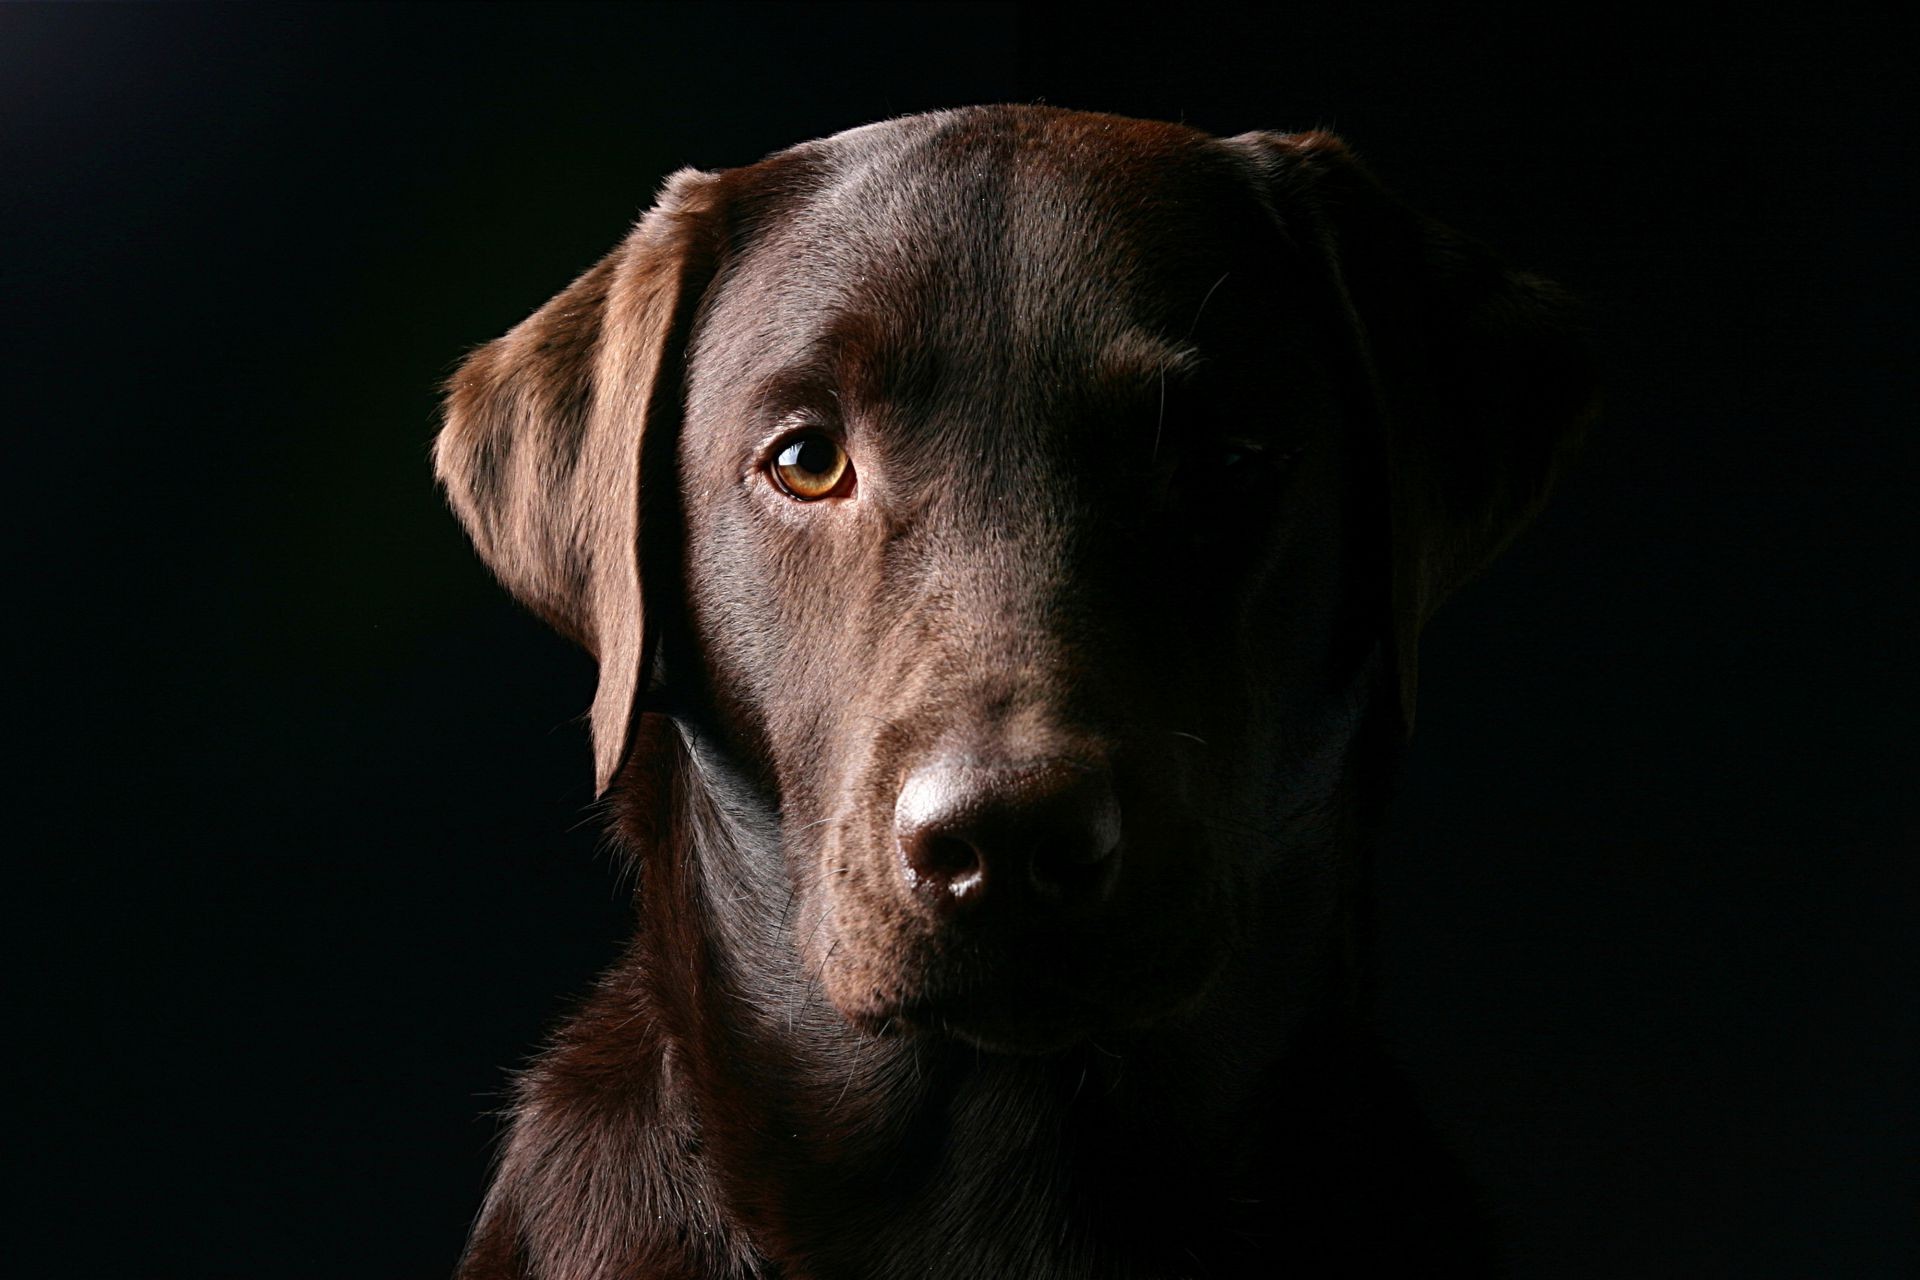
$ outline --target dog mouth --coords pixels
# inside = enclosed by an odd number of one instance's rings
[[[986,1052],[1038,1056],[1065,1050],[1094,1037],[1148,1030],[1190,1008],[1210,988],[1226,962],[1223,948],[1193,945],[1149,968],[1127,975],[1088,962],[1065,974],[1058,965],[1043,968],[1033,964],[934,966],[915,981],[852,1003],[833,1002],[854,1026],[866,1035],[915,1036],[954,1040]]]

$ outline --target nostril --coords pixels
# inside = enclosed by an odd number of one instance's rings
[[[1085,785],[1057,797],[1051,823],[1033,849],[1027,871],[1034,890],[1044,897],[1055,899],[1085,899],[1103,896],[1117,872],[1121,840],[1119,814],[1110,789],[1102,785]]]
[[[1104,843],[1068,839],[1048,843],[1035,849],[1029,867],[1029,877],[1035,890],[1049,897],[1080,896],[1102,892],[1117,866],[1118,842]]]
[[[979,897],[985,887],[985,868],[977,848],[964,838],[936,830],[921,830],[910,834],[900,843],[911,887],[938,900],[941,906],[955,906]]]

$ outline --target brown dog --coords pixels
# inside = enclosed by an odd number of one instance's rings
[[[1209,137],[1184,127],[1021,106],[897,119],[794,148],[742,170],[678,173],[623,245],[511,333],[472,355],[453,380],[435,462],[457,513],[507,588],[598,657],[601,683],[590,715],[599,782],[641,869],[634,948],[521,1082],[513,1129],[462,1273],[479,1277],[1145,1277],[1430,1272],[1477,1258],[1471,1211],[1353,1026],[1365,841],[1412,717],[1416,637],[1431,611],[1535,510],[1593,395],[1558,293],[1394,201],[1326,134]]]

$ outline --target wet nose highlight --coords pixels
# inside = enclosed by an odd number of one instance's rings
[[[1117,872],[1121,842],[1120,811],[1108,769],[1076,761],[1055,760],[1016,764],[986,764],[956,759],[935,759],[912,771],[897,797],[894,826],[902,877],[917,899],[941,917],[972,914],[992,904],[1009,910],[1024,904],[1053,910],[1088,905],[1105,897]]]

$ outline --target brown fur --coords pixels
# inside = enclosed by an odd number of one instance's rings
[[[640,870],[635,944],[521,1082],[512,1131],[462,1272],[465,1277],[1163,1277],[1489,1265],[1466,1197],[1360,1032],[1364,850],[1412,716],[1418,630],[1537,508],[1591,403],[1591,386],[1560,295],[1388,197],[1337,140],[1321,134],[1211,138],[1180,126],[1011,106],[906,118],[800,146],[738,171],[678,174],[622,247],[455,376],[435,461],[456,511],[505,585],[601,661],[592,721],[599,782]],[[768,451],[800,429],[837,438],[854,460],[853,495],[803,505],[767,481]],[[919,839],[961,841],[987,885],[984,909],[915,870]]]

